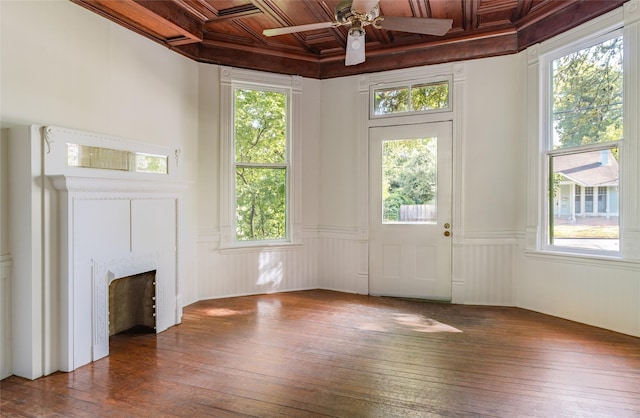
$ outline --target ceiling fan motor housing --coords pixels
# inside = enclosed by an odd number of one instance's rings
[[[377,18],[380,14],[379,3],[370,11],[363,16],[361,14],[360,16],[353,12],[352,8],[352,4],[353,0],[342,0],[335,6],[335,20],[342,24],[347,24],[351,23],[356,20],[358,20],[364,23],[370,23]]]

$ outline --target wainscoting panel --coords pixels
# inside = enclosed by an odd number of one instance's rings
[[[513,280],[516,273],[516,266],[518,250],[517,239],[513,238],[466,238],[462,240],[462,245],[454,248],[454,303],[488,305],[515,306]]]
[[[304,237],[299,245],[267,247],[256,247],[219,250],[218,234],[200,234],[198,246],[198,294],[200,300],[254,294],[311,289],[318,288],[318,239],[313,237]]]
[[[324,289],[355,293],[368,294],[367,277],[367,261],[366,240],[363,244],[356,230],[344,228],[328,228],[324,227],[319,230],[320,252],[320,279],[317,286]]]
[[[4,255],[0,257],[0,379],[4,379],[12,374],[12,355],[11,300],[11,269],[12,265],[11,256]]]
[[[201,233],[198,245],[198,293],[199,300],[244,295],[318,288],[353,293],[368,294],[368,256],[366,240],[356,228],[322,227],[305,227],[301,245],[288,246],[224,249],[219,249],[219,234],[215,232]],[[453,275],[454,303],[511,306],[515,304],[513,283],[518,252],[517,238],[491,237],[464,239],[454,246]]]
[[[565,255],[528,252],[522,254],[517,281],[517,306],[555,316],[640,337],[640,267],[638,263]]]
[[[345,292],[368,294],[366,241],[361,238],[356,228],[342,228],[305,226],[303,231],[300,245],[285,246],[223,249],[219,248],[220,234],[216,231],[201,231],[198,246],[198,294],[200,300],[244,295],[320,288]]]

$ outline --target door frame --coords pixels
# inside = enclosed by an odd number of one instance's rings
[[[369,230],[368,251],[368,266],[369,294],[402,297],[411,297],[442,301],[451,301],[453,292],[453,245],[450,226],[453,222],[453,121],[436,121],[374,127],[369,128],[368,177],[369,196],[368,217]],[[373,188],[380,187],[381,173],[373,173],[382,167],[374,161],[382,157],[382,150],[378,148],[387,140],[403,139],[406,134],[406,139],[427,137],[438,138],[438,214],[436,223],[382,223],[382,219],[372,219],[381,215],[374,205],[382,204],[381,197]],[[378,275],[384,275],[387,270],[386,263],[381,263],[381,258],[387,258],[385,248],[392,245],[409,264],[390,263],[400,269],[394,274],[396,286],[388,286],[389,282],[379,281],[374,285],[372,281],[375,264]],[[433,257],[433,263],[427,263],[435,268],[431,271],[418,269],[410,260],[415,260],[420,248],[424,249],[431,248],[422,257]],[[443,257],[448,258],[441,264],[436,261]],[[429,234],[429,238],[425,241],[425,234]],[[421,279],[420,270],[423,275]]]
[[[357,249],[357,259],[353,290],[360,294],[369,294],[369,254],[368,250],[369,230],[369,128],[430,122],[452,122],[452,226],[452,299],[453,303],[464,301],[464,279],[460,265],[464,224],[462,209],[464,200],[463,189],[464,168],[463,159],[464,106],[466,83],[466,62],[457,62],[418,67],[395,72],[376,73],[360,75],[357,80],[358,102],[352,120],[357,121],[353,133],[357,138],[357,208],[358,218],[352,236]],[[370,98],[374,87],[381,85],[401,85],[414,81],[427,82],[448,74],[451,78],[451,105],[448,111],[429,113],[417,115],[390,116],[375,118],[370,117]]]

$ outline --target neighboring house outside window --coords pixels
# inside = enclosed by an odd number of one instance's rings
[[[563,177],[554,199],[554,215],[558,221],[573,221],[588,217],[602,217],[617,222],[619,207],[618,200],[619,166],[610,149],[579,154],[572,154],[554,158],[554,171]],[[593,200],[597,189],[597,205],[594,210]]]

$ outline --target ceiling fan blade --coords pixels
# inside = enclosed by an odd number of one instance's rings
[[[449,19],[419,18],[411,17],[385,16],[379,23],[382,29],[431,35],[443,36],[451,29],[453,20]]]
[[[335,22],[323,22],[319,23],[316,23],[301,25],[278,28],[266,29],[262,31],[265,36],[275,36],[284,34],[288,34],[297,32],[301,32],[327,28],[334,27],[340,25]]]
[[[356,65],[365,61],[365,35],[356,36],[349,34],[347,40],[345,61],[345,65],[349,66],[352,65]]]
[[[372,11],[379,2],[379,0],[353,0],[351,8],[352,11],[361,14],[366,14]]]

